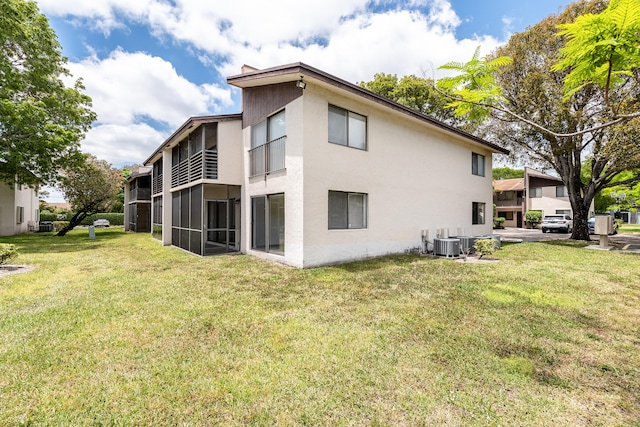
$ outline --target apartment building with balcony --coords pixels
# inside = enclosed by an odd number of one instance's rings
[[[308,65],[296,63],[262,70],[243,66],[243,73],[227,78],[228,83],[242,90],[243,110],[241,114],[190,118],[166,140],[144,163],[151,168],[152,234],[166,245],[173,245],[200,255],[240,252],[298,267],[311,267],[403,252],[421,247],[424,233],[434,237],[438,229],[462,230],[468,235],[491,234],[491,167],[493,153],[508,153],[503,148],[459,130]]]
[[[539,211],[543,214],[565,214],[573,216],[572,210],[566,187],[561,178],[544,173],[525,166],[523,178],[506,179],[493,181],[494,195],[494,201],[497,217],[505,218],[505,227],[525,227],[525,215],[528,210]],[[593,214],[593,204],[590,212]]]
[[[139,232],[151,232],[151,175],[152,169],[149,167],[140,167],[138,171],[132,174],[125,182],[124,219],[124,227],[126,231]]]

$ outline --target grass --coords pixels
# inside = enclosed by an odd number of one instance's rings
[[[620,227],[620,232],[629,233],[640,233],[640,224],[622,224]]]
[[[146,234],[126,234],[120,229],[98,229],[96,241],[87,240],[86,230],[77,230],[63,238],[31,234],[2,240],[19,246],[18,263],[38,265],[34,272],[0,277],[0,425],[413,425],[518,426],[637,425],[640,415],[640,259],[637,255],[584,250],[580,243],[565,242],[509,244],[496,254],[500,263],[475,264],[413,256],[399,256],[318,269],[299,270],[243,256],[198,258],[175,248],[162,247]]]

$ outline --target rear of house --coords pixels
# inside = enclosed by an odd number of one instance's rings
[[[249,69],[243,74],[230,77],[227,82],[243,90],[243,112],[239,115],[190,119],[151,156],[146,163],[153,168],[153,233],[165,242],[202,255],[221,252],[237,251],[299,267],[312,267],[403,252],[421,247],[424,230],[433,238],[439,229],[448,229],[452,234],[483,235],[492,233],[492,198],[491,175],[492,153],[507,153],[502,148],[448,126],[305,64],[297,63],[264,70]],[[206,146],[207,134],[216,141],[215,177],[191,173],[191,166],[208,169],[198,158],[200,140]]]

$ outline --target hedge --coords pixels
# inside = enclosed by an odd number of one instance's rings
[[[9,261],[15,258],[18,254],[17,250],[15,245],[11,244],[0,244],[0,265],[8,264]]]
[[[81,225],[92,225],[94,220],[99,219],[108,219],[111,225],[124,225],[124,213],[98,213],[85,218],[81,223]],[[40,213],[40,221],[54,221],[69,220],[75,213],[67,213],[65,219],[58,219],[58,214],[44,213]]]

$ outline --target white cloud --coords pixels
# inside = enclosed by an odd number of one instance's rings
[[[439,65],[452,61],[467,61],[479,44],[486,55],[501,42],[487,35],[458,41],[454,32],[461,22],[448,0],[326,0],[322,2],[301,2],[297,0],[258,0],[205,2],[197,0],[37,0],[40,7],[47,15],[63,17],[77,25],[102,32],[108,46],[110,32],[117,28],[128,32],[127,26],[146,27],[162,44],[191,52],[206,67],[213,67],[224,76],[239,74],[242,63],[262,68],[301,61],[353,82],[370,80],[377,71],[401,75],[426,73],[430,77]],[[81,76],[98,115],[98,123],[87,135],[83,149],[116,165],[144,161],[169,134],[190,116],[218,113],[233,105],[232,89],[222,83],[195,84],[179,74],[171,63],[162,58],[141,52],[128,52],[125,47],[114,50],[105,58],[99,58],[95,52],[104,52],[104,47],[94,50],[88,45],[89,57],[68,65],[74,76]],[[238,105],[233,109],[239,113],[242,106]]]
[[[93,154],[100,159],[104,159],[116,166],[121,166],[125,164],[141,163],[153,153],[167,137],[168,133],[161,132],[144,123],[126,125],[106,124],[94,126],[87,134],[85,139],[82,143],[82,151]]]
[[[94,110],[97,114],[99,123],[122,124],[138,123],[143,115],[157,122],[174,127],[182,123],[189,116],[218,111],[221,107],[231,103],[231,90],[211,84],[199,86],[178,75],[172,64],[160,58],[141,53],[128,53],[121,50],[116,50],[103,60],[93,56],[78,63],[70,63],[69,68],[74,76],[82,76],[88,95],[92,97]]]

